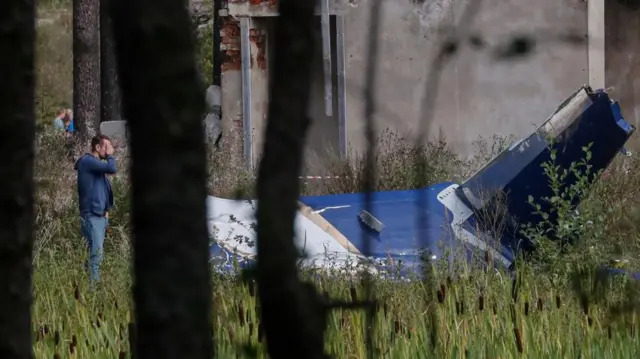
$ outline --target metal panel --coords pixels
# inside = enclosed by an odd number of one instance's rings
[[[336,15],[336,52],[337,66],[338,116],[338,127],[339,137],[340,155],[345,159],[347,152],[347,140],[346,117],[346,108],[347,104],[346,97],[346,67],[345,44],[345,24],[344,15]]]
[[[503,242],[512,241],[509,245],[517,246],[524,249],[533,249],[533,243],[518,236],[516,231],[518,224],[539,223],[540,219],[538,213],[548,213],[549,217],[546,223],[550,225],[557,225],[557,219],[551,202],[543,200],[555,196],[554,189],[549,184],[549,177],[542,166],[551,163],[558,167],[558,174],[573,168],[582,176],[588,176],[590,181],[596,179],[593,175],[606,168],[628,140],[633,130],[623,118],[616,103],[612,103],[606,92],[589,92],[590,101],[583,100],[582,93],[591,89],[584,87],[563,104],[559,111],[530,136],[505,150],[460,186],[456,193],[462,200],[469,204],[476,214],[485,214],[498,208],[507,212],[501,215],[504,221]],[[564,190],[575,185],[580,177],[573,173],[561,180],[560,189]],[[584,150],[588,145],[590,153],[588,166],[572,167],[586,158]],[[553,128],[551,132],[545,132],[551,122],[556,120],[557,115],[562,119],[561,126]],[[539,207],[535,213],[529,203],[531,197]],[[581,197],[570,198],[572,205],[578,206]],[[562,110],[568,110],[570,115],[564,115]],[[555,151],[555,159],[551,156]]]
[[[329,0],[321,0],[321,11],[322,9],[321,17],[322,39],[323,62],[324,84],[325,114],[331,118],[333,115],[332,84],[332,74],[331,51],[331,31],[329,11]]]
[[[251,132],[252,126],[251,113],[252,103],[251,80],[251,53],[249,33],[250,33],[250,19],[245,17],[240,19],[241,41],[241,61],[242,83],[242,98],[243,120],[244,155],[248,165],[252,165],[252,143]]]

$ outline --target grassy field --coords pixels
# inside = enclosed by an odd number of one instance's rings
[[[640,289],[636,283],[621,278],[601,284],[594,275],[580,275],[580,283],[574,282],[575,273],[610,258],[627,259],[629,268],[636,269],[638,257],[635,214],[637,202],[628,199],[625,211],[603,206],[604,200],[612,204],[621,202],[609,198],[621,183],[610,181],[628,181],[630,177],[614,171],[595,188],[594,196],[583,204],[585,216],[602,217],[602,229],[561,257],[550,256],[522,267],[517,285],[508,274],[462,267],[458,273],[450,274],[436,269],[431,283],[378,281],[374,284],[376,297],[380,302],[373,331],[377,358],[412,358],[435,357],[494,358],[527,357],[634,358],[640,350],[637,339]],[[77,218],[72,162],[65,158],[60,138],[47,134],[40,134],[37,159],[38,183],[33,322],[36,341],[34,345],[37,358],[51,358],[55,353],[61,357],[98,358],[130,357],[129,332],[132,321],[130,292],[131,284],[130,272],[128,181],[124,172],[113,178],[117,205],[111,219],[101,286],[92,291],[88,291],[86,276],[82,269],[84,254]],[[264,357],[261,327],[257,318],[255,290],[233,277],[215,277],[213,295],[215,339],[218,357]],[[363,358],[365,354],[364,335],[365,320],[362,312],[337,310],[330,314],[326,334],[326,350],[339,358]],[[302,274],[317,285],[319,290],[332,298],[349,300],[362,297],[364,290],[360,280]],[[223,187],[232,185],[237,176],[218,171],[218,176],[211,176],[211,193],[228,196],[231,191],[222,191]],[[401,146],[393,146],[379,157],[381,161],[399,164],[406,159]],[[320,188],[305,188],[307,194],[357,190],[346,182]],[[399,188],[412,188],[411,176],[397,175],[395,185]],[[225,163],[224,153],[216,153],[210,159],[210,165]],[[244,187],[253,176],[245,173]],[[443,149],[442,158],[451,155]],[[347,166],[337,162],[336,168]]]
[[[380,301],[373,330],[376,356],[382,358],[513,358],[639,358],[638,326],[640,306],[640,291],[638,285],[620,278],[603,284],[594,276],[579,271],[615,258],[626,261],[631,269],[640,269],[640,175],[634,172],[625,173],[624,167],[636,169],[639,160],[618,158],[580,208],[581,216],[574,224],[597,223],[593,230],[584,231],[581,243],[560,256],[552,250],[521,270],[516,287],[509,275],[475,269],[462,269],[451,277],[437,269],[431,283],[378,281],[374,283],[376,296]],[[130,358],[129,333],[132,325],[129,227],[128,180],[124,171],[113,179],[116,196],[116,207],[111,219],[101,285],[89,292],[82,264],[84,253],[80,235],[75,194],[75,175],[60,138],[42,132],[38,137],[36,163],[37,191],[33,324],[36,358]],[[379,141],[377,189],[404,189],[417,187],[414,164],[420,156],[429,159],[428,183],[461,179],[495,154],[506,142],[502,138],[481,139],[476,143],[479,155],[470,160],[459,159],[447,149],[446,141],[416,148],[391,132],[384,132]],[[58,106],[71,107],[71,45],[69,0],[51,0],[41,5],[37,59],[37,113],[44,129]],[[215,277],[213,294],[215,341],[218,357],[264,357],[263,334],[256,313],[256,293],[252,288],[230,277]],[[325,338],[327,352],[339,358],[363,358],[365,354],[365,321],[362,312],[337,310],[330,314]],[[254,176],[227,153],[210,154],[210,193],[222,196],[251,195]],[[326,172],[347,177],[303,190],[309,194],[355,192],[358,188],[362,160],[352,156],[349,161],[336,161]],[[364,295],[363,287],[358,280],[313,276],[313,280],[320,290],[333,298],[352,299]]]
[[[635,315],[612,321],[605,305],[591,305],[586,316],[570,290],[549,288],[528,277],[517,301],[511,300],[511,281],[493,273],[471,272],[464,279],[441,280],[442,286],[437,295],[420,283],[376,283],[376,292],[383,303],[377,313],[374,331],[374,342],[379,358],[418,358],[434,357],[471,358],[507,358],[524,356],[531,358],[633,358],[640,354],[637,338],[637,324]],[[81,262],[70,257],[44,259],[36,271],[35,284],[34,329],[36,333],[35,351],[38,358],[52,358],[54,353],[73,358],[102,358],[129,357],[128,335],[132,315],[129,309],[129,279],[125,258],[115,258],[111,250],[101,288],[94,292],[86,291],[85,275],[78,270]],[[251,288],[229,278],[217,278],[215,284],[213,303],[215,307],[214,321],[215,339],[219,357],[254,357],[246,347],[252,346],[259,357],[264,357],[261,328],[255,310],[256,299]],[[326,335],[326,351],[340,358],[365,358],[363,313],[355,311],[334,311],[329,317]],[[360,284],[326,279],[315,280],[319,288],[335,298],[349,299],[363,294]],[[611,294],[621,294],[613,288],[622,283],[612,284]],[[433,335],[436,341],[435,349],[432,344]]]

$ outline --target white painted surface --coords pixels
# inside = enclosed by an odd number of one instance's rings
[[[220,246],[232,252],[237,252],[240,256],[254,259],[257,253],[256,240],[256,234],[254,229],[255,219],[255,209],[257,209],[257,201],[240,201],[225,199],[209,196],[206,201],[208,229],[214,236]],[[302,261],[303,266],[327,268],[343,267],[350,264],[355,264],[358,258],[337,242],[333,237],[298,212],[295,224],[295,243],[298,249],[307,256]]]
[[[468,207],[458,197],[455,193],[455,191],[460,185],[454,184],[441,191],[438,195],[438,200],[448,209],[453,213],[451,228],[456,238],[460,241],[482,251],[489,251],[493,257],[501,261],[507,268],[513,263],[492,246],[487,244],[484,240],[480,239],[474,234],[465,229],[463,226],[470,217],[473,216],[473,211]]]

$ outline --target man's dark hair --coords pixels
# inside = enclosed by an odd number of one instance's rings
[[[100,134],[95,136],[94,136],[91,141],[91,151],[94,151],[96,148],[96,146],[100,145],[106,140],[111,141],[111,140],[108,136]]]

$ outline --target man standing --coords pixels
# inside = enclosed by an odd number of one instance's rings
[[[77,174],[77,184],[82,233],[89,251],[89,259],[86,265],[92,280],[97,281],[100,276],[100,266],[103,255],[103,247],[108,220],[108,211],[113,205],[113,194],[111,186],[106,174],[116,174],[116,161],[113,155],[114,149],[110,139],[103,135],[97,135],[91,139],[91,152],[84,155],[76,162],[75,167]]]

